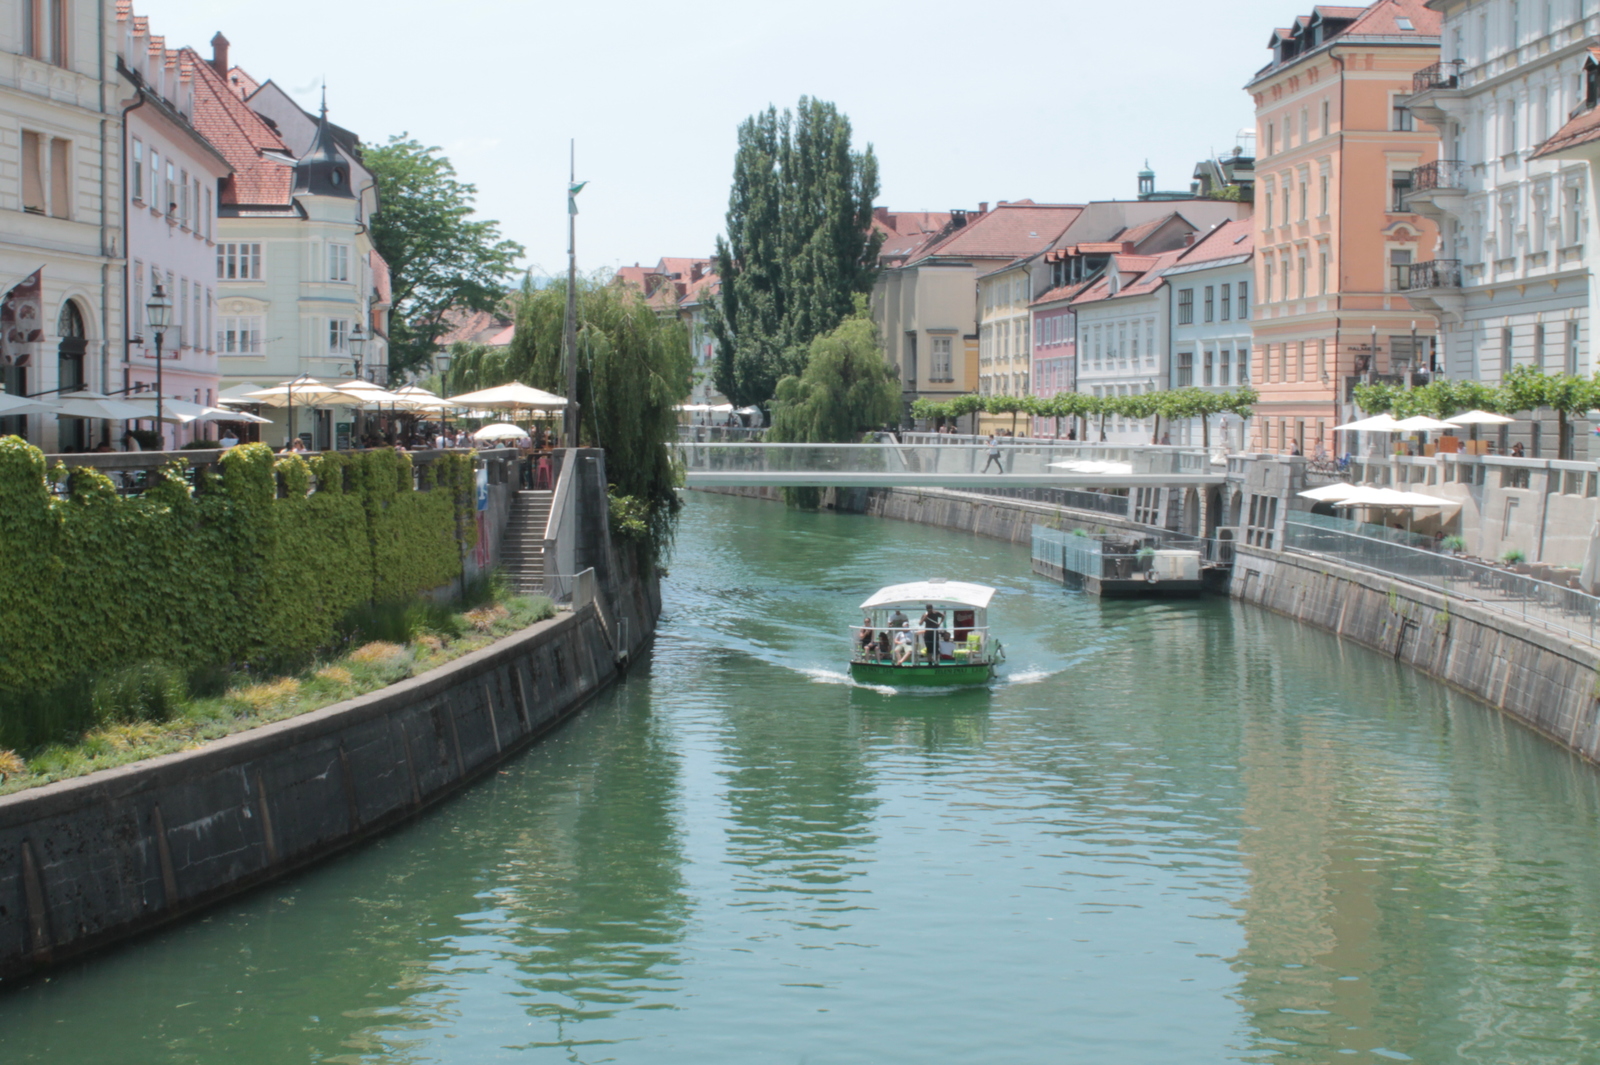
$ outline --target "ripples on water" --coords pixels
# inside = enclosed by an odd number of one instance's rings
[[[696,495],[690,503],[666,592],[669,611],[653,656],[577,720],[494,778],[416,824],[312,872],[0,996],[0,1062],[960,1062],[1567,1063],[1600,1059],[1593,950],[1600,911],[1594,772],[1466,699],[1374,655],[1277,618],[1223,603],[1099,603],[1029,576],[1027,550],[903,524]],[[854,605],[882,584],[939,574],[992,581],[1010,668],[994,689],[902,696],[851,684],[842,664]]]

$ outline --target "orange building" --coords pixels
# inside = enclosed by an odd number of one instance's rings
[[[1255,99],[1258,127],[1255,206],[1257,229],[1257,316],[1254,322],[1253,380],[1262,400],[1255,409],[1252,446],[1262,450],[1340,453],[1332,428],[1351,415],[1351,388],[1359,380],[1403,380],[1406,374],[1429,370],[1436,320],[1399,294],[1408,285],[1410,265],[1434,259],[1437,231],[1430,221],[1403,208],[1413,169],[1438,159],[1438,132],[1416,120],[1403,105],[1413,90],[1413,74],[1439,59],[1440,16],[1421,0],[1380,0],[1368,7],[1320,6],[1272,36],[1273,60],[1246,86]]]

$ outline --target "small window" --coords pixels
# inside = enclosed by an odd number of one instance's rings
[[[1178,298],[1178,318],[1179,324],[1194,324],[1194,289],[1184,289],[1179,291]]]
[[[21,135],[22,154],[22,204],[25,212],[42,215],[46,213],[43,137],[37,132],[23,131]]]
[[[349,343],[350,321],[345,319],[329,319],[329,351],[333,353],[345,353],[349,351]]]
[[[348,282],[350,278],[350,246],[342,244],[329,244],[329,269],[328,280],[339,282]]]
[[[1392,110],[1392,118],[1391,129],[1395,131],[1411,131],[1415,130],[1414,118],[1410,109],[1399,102],[1400,98],[1396,97]]]
[[[1246,280],[1238,283],[1237,306],[1237,318],[1242,321],[1249,319],[1249,284]]]
[[[930,371],[930,381],[953,381],[952,348],[952,338],[948,336],[933,336],[932,341],[932,357]]]
[[[258,243],[225,243],[217,245],[218,280],[262,280],[262,245]]]
[[[1393,212],[1401,213],[1406,211],[1405,198],[1412,189],[1412,177],[1409,171],[1396,172],[1391,175],[1391,208]]]
[[[1214,302],[1215,291],[1214,286],[1205,286],[1204,291],[1204,322],[1211,323],[1215,320],[1215,300]]]
[[[1222,284],[1220,294],[1220,318],[1223,322],[1231,320],[1232,300],[1232,288],[1231,284]]]
[[[1192,352],[1180,352],[1177,354],[1176,381],[1177,387],[1188,387],[1193,385],[1194,359]]]
[[[1407,17],[1396,17],[1396,23],[1398,28],[1403,31],[1409,32],[1414,31],[1415,27],[1411,20]]]
[[[131,148],[132,165],[130,179],[132,199],[136,202],[142,202],[144,198],[144,177],[143,173],[144,159],[144,147],[142,141],[137,138],[133,138]]]

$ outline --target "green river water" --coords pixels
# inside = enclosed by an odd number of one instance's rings
[[[1600,832],[1596,772],[1468,699],[1371,652],[1227,601],[1104,603],[1030,575],[1027,549],[911,525],[696,494],[690,499],[665,592],[667,610],[653,654],[570,723],[485,783],[382,840],[191,921],[0,994],[0,1063],[300,1062],[961,1063],[1566,1063],[1600,1061]],[[895,695],[849,685],[843,664],[855,605],[880,585],[940,574],[998,585],[992,621],[1009,648],[1008,670],[991,690]]]

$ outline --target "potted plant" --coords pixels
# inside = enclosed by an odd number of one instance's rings
[[[1510,548],[1502,554],[1501,559],[1505,566],[1514,572],[1525,575],[1530,571],[1531,567],[1525,565],[1526,555],[1520,548]]]
[[[1445,536],[1440,543],[1441,548],[1454,556],[1459,556],[1466,551],[1466,542],[1464,537],[1457,535]]]

